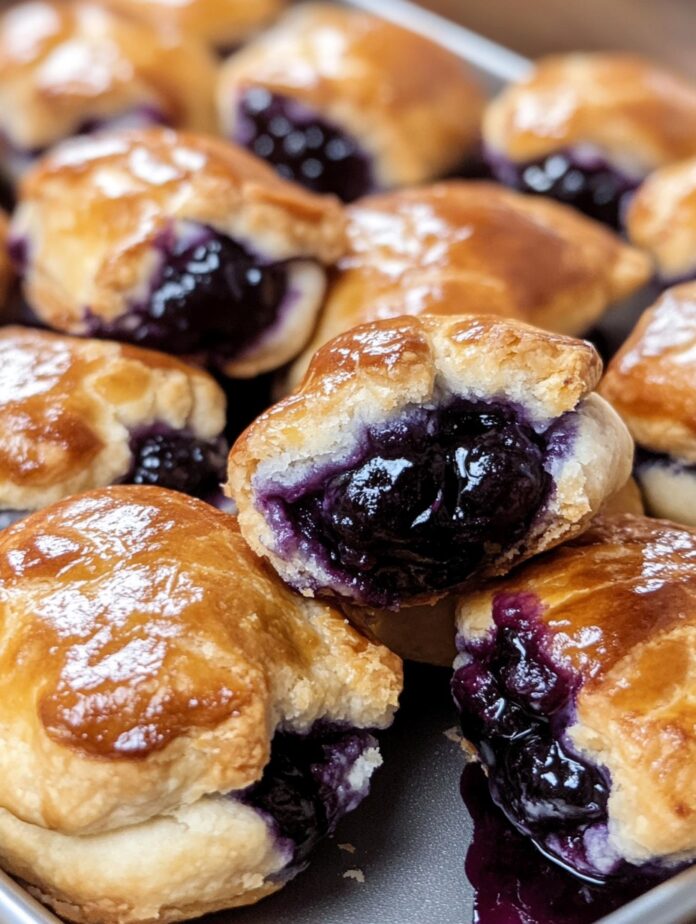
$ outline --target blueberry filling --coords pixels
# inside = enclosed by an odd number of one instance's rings
[[[511,547],[522,538],[550,492],[551,479],[544,467],[548,439],[520,421],[513,407],[458,400],[446,406],[414,409],[390,423],[366,430],[359,456],[285,492],[270,490],[260,498],[270,521],[279,528],[280,554],[300,554],[320,564],[352,598],[376,606],[396,606],[402,598],[457,587],[492,555]]]
[[[281,176],[294,181],[318,193],[333,193],[348,203],[376,189],[368,157],[357,141],[337,127],[328,123],[309,108],[294,100],[257,87],[246,90],[239,100],[236,126],[233,139],[273,166]]]
[[[159,242],[161,262],[147,297],[130,306],[129,311],[112,321],[107,321],[87,312],[87,332],[93,336],[118,339],[176,354],[206,351],[223,361],[238,356],[276,322],[289,288],[289,269],[286,263],[265,264],[234,240],[206,226],[194,226],[195,233],[183,235],[170,231]]]
[[[368,731],[317,726],[306,736],[278,732],[273,740],[270,760],[264,771],[262,779],[244,792],[240,800],[256,808],[270,819],[279,838],[289,843],[292,854],[290,869],[293,874],[303,868],[316,844],[325,836],[332,833],[341,817],[355,808],[368,793],[370,772],[358,770],[360,760],[368,750],[377,748],[377,741]]]
[[[585,760],[575,753],[565,734],[573,719],[574,703],[580,684],[579,677],[550,657],[547,631],[540,617],[539,601],[533,594],[498,594],[493,605],[494,628],[486,637],[467,640],[459,637],[460,662],[452,681],[452,694],[460,710],[463,734],[475,744],[488,774],[489,788],[494,801],[519,830],[531,837],[543,853],[589,881],[598,882],[626,874],[630,867],[611,850],[607,841],[607,802],[611,783],[606,770]]]
[[[131,435],[130,446],[133,457],[132,467],[123,482],[141,485],[152,485],[170,489],[203,498],[214,495],[225,475],[227,445],[223,437],[207,440],[197,439],[186,431],[178,431],[164,425],[155,425],[135,432]]]
[[[636,189],[641,181],[623,173],[598,156],[583,156],[580,152],[572,150],[560,150],[536,161],[518,164],[490,150],[486,154],[492,173],[500,182],[524,192],[543,195],[573,206],[580,211],[614,228],[620,228],[624,203],[629,193]]]

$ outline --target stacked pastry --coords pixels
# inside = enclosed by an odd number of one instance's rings
[[[590,882],[656,881],[696,854],[696,732],[692,723],[696,630],[690,599],[696,577],[696,539],[689,527],[643,517],[634,472],[652,513],[695,524],[692,286],[671,290],[641,321],[602,377],[602,360],[584,335],[651,280],[693,275],[690,185],[696,153],[696,89],[647,62],[623,55],[573,55],[546,60],[486,108],[481,86],[457,57],[419,36],[364,13],[326,4],[306,4],[279,17],[283,2],[41,1],[17,4],[0,16],[0,123],[3,171],[17,201],[11,219],[1,221],[0,293],[6,302],[0,336],[0,588],[0,864],[65,919],[92,924],[156,924],[256,902],[302,871],[316,845],[364,798],[381,759],[378,733],[392,722],[401,688],[401,655],[442,663],[457,657],[451,690],[497,806],[548,857]],[[450,177],[470,170],[481,142],[496,182]],[[625,212],[631,244],[582,211],[617,225],[632,191],[653,171]],[[21,288],[19,307],[9,305],[14,272]]]

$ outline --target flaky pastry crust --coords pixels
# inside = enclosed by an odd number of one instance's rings
[[[368,13],[325,3],[305,4],[285,15],[276,26],[229,60],[222,70],[218,86],[218,108],[225,133],[233,138],[236,122],[236,101],[247,88],[260,87],[300,102],[352,135],[373,159],[378,185],[385,188],[422,182],[436,177],[459,164],[478,139],[483,102],[483,91],[461,59],[425,38]]]
[[[270,22],[286,6],[287,0],[191,0],[103,0],[109,7],[118,12],[135,18],[144,20],[160,29],[167,29],[202,40],[217,49],[230,49]]]
[[[601,225],[554,201],[519,194],[490,182],[452,181],[421,188],[367,197],[347,209],[349,250],[338,265],[317,330],[289,375],[291,387],[301,379],[315,351],[333,337],[361,323],[401,315],[487,313],[518,319],[560,333],[578,335],[589,329],[610,304],[626,297],[647,281],[652,269],[648,258]]]
[[[659,65],[633,54],[613,52],[550,55],[537,62],[527,77],[506,87],[488,107],[483,120],[483,141],[492,150],[520,163],[534,160],[556,151],[579,145],[588,145],[628,174],[640,177],[662,165],[696,154],[696,86]]]
[[[75,339],[38,330],[9,326],[0,330],[0,509],[35,510],[72,493],[109,484],[125,477],[133,461],[129,440],[133,431],[156,423],[189,432],[193,439],[210,439],[220,435],[225,425],[225,394],[212,377],[201,370],[160,353],[104,341]]]
[[[140,109],[175,127],[212,132],[215,126],[213,99],[216,64],[203,45],[188,37],[167,35],[144,24],[116,16],[96,4],[79,2],[71,3],[39,0],[14,5],[0,16],[0,125],[4,138],[16,149],[31,155],[83,129],[84,124],[112,118]],[[186,78],[182,80],[182,61],[185,61]]]
[[[655,262],[661,281],[675,281],[696,275],[696,157],[681,162],[664,166],[647,177],[631,200],[626,214],[626,228],[631,241],[651,254]]]
[[[278,552],[277,539],[256,498],[261,485],[298,483],[319,465],[351,459],[367,426],[392,418],[411,406],[431,406],[451,396],[483,401],[503,399],[522,409],[533,426],[544,427],[568,412],[578,414],[570,452],[548,461],[555,488],[542,516],[536,519],[524,541],[491,561],[487,573],[504,573],[514,564],[579,532],[609,497],[624,484],[630,475],[633,447],[628,432],[606,402],[591,392],[601,375],[601,361],[591,344],[539,330],[520,323],[488,316],[433,317],[404,317],[362,325],[332,340],[317,352],[299,389],[257,419],[237,441],[230,454],[227,490],[237,503],[241,530],[256,552],[269,558],[279,574],[306,593],[313,593],[313,579],[301,561],[287,560]],[[416,602],[433,602],[439,595],[426,592]]]
[[[277,261],[306,258],[319,264],[332,263],[345,249],[345,221],[342,208],[333,197],[317,196],[283,180],[257,158],[221,139],[158,128],[87,139],[73,139],[42,160],[21,182],[21,201],[12,223],[12,237],[25,242],[29,260],[23,277],[25,297],[40,317],[52,327],[72,333],[85,333],[87,310],[106,322],[124,314],[131,305],[147,297],[159,256],[158,241],[173,228],[193,223],[207,226],[234,239],[265,259]],[[312,318],[304,318],[297,348],[284,359],[295,355],[311,332]]]
[[[532,594],[539,601],[539,614],[548,634],[547,646],[556,661],[579,676],[582,685],[577,693],[575,718],[567,734],[583,756],[607,768],[612,785],[608,804],[610,841],[629,862],[640,863],[666,858],[677,861],[696,856],[696,699],[696,616],[692,602],[696,588],[696,531],[662,521],[625,515],[598,519],[586,533],[511,574],[461,598],[457,628],[466,636],[479,636],[490,630],[492,600],[499,594]]]
[[[666,291],[651,308],[643,314],[636,327],[609,365],[599,390],[625,420],[637,443],[655,452],[668,454],[696,463],[696,370],[692,358],[696,343],[696,283],[686,283]]]

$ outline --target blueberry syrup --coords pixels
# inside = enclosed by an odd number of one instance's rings
[[[376,189],[368,157],[355,139],[318,116],[313,110],[294,100],[257,87],[248,89],[239,99],[236,125],[233,140],[251,151],[274,167],[280,175],[318,193],[333,193],[348,203]]]
[[[153,485],[178,491],[205,499],[209,496],[214,496],[225,477],[226,468],[227,444],[223,437],[207,440],[197,439],[186,431],[178,431],[164,425],[159,424],[132,432],[130,443],[133,460],[130,472],[124,477],[123,482],[139,485]]]
[[[566,731],[574,722],[575,699],[581,683],[580,676],[550,657],[548,630],[541,619],[539,600],[531,593],[499,594],[493,599],[493,631],[482,637],[457,640],[460,655],[452,682],[453,697],[459,709],[464,736],[474,744],[487,771],[489,789],[494,802],[521,833],[531,838],[541,853],[597,886],[612,881],[629,881],[648,874],[647,867],[634,867],[617,854],[609,842],[607,805],[611,782],[607,770],[582,758],[573,748]]]
[[[573,206],[580,211],[616,229],[620,228],[624,204],[627,197],[640,183],[640,179],[630,177],[613,167],[599,156],[583,156],[580,152],[572,150],[559,150],[539,160],[526,163],[518,164],[489,149],[486,156],[493,175],[502,183],[524,192],[543,195]]]
[[[270,819],[281,842],[290,842],[292,854],[290,869],[292,875],[304,868],[313,849],[322,838],[332,833],[341,817],[355,808],[368,793],[368,778],[353,780],[350,773],[367,750],[378,747],[376,740],[368,731],[317,726],[308,736],[278,732],[273,740],[270,760],[265,769],[261,780],[245,791],[241,798],[243,802],[256,808]]]
[[[550,493],[551,479],[544,468],[548,440],[520,421],[512,407],[459,400],[438,408],[417,408],[390,423],[366,431],[360,456],[283,493],[272,491],[260,498],[269,518],[284,538],[281,553],[300,553],[321,563],[356,600],[378,606],[396,606],[400,599],[428,591],[455,588],[481,566],[492,549],[503,550],[520,540]]]
[[[172,229],[158,241],[162,256],[161,264],[146,298],[130,307],[129,311],[112,321],[107,321],[87,312],[87,333],[93,336],[116,339],[176,354],[206,352],[218,357],[221,362],[239,355],[275,323],[288,290],[288,267],[285,263],[264,264],[241,245],[230,238],[206,226],[194,226],[194,234],[178,235]]]
[[[462,797],[473,820],[474,835],[466,856],[465,871],[475,890],[474,924],[591,924],[658,883],[649,877],[639,877],[630,882],[616,881],[604,886],[595,885],[579,880],[532,848],[528,840],[514,828],[491,799],[485,776],[478,764],[468,764],[462,775],[461,784]]]

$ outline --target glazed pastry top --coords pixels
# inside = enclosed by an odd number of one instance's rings
[[[615,406],[628,425],[638,443],[656,452],[665,452],[696,463],[696,369],[693,358],[696,347],[696,283],[686,283],[667,290],[653,306],[643,314],[634,330],[610,363],[599,391]]]
[[[95,4],[35,0],[14,5],[0,16],[0,94],[2,131],[16,149],[31,154],[83,128],[86,123],[96,123],[136,111],[181,128],[212,131],[215,125],[213,106],[215,63],[204,47],[188,37],[166,35],[146,25],[114,15]],[[186,80],[181,79],[182,60],[186,60]]]
[[[646,256],[597,223],[554,201],[519,194],[490,182],[452,181],[421,188],[399,191],[368,197],[348,207],[349,250],[339,263],[318,330],[298,366],[303,372],[312,354],[326,341],[358,324],[400,315],[486,313],[515,318],[566,334],[582,334],[610,303],[627,296],[650,278],[650,261]]]
[[[652,62],[632,54],[613,52],[584,53],[548,56],[537,62],[527,77],[507,87],[489,106],[484,118],[484,141],[489,147],[516,162],[532,161],[555,151],[589,145],[629,174],[640,176],[663,164],[696,154],[696,86]]]
[[[680,162],[662,167],[646,178],[633,197],[627,210],[626,225],[629,237],[633,243],[649,252],[655,260],[661,280],[676,282],[696,274],[696,157]]]
[[[389,724],[400,690],[400,663],[396,656],[360,637],[332,607],[295,596],[256,559],[238,534],[235,519],[199,501],[162,489],[121,486],[69,498],[14,525],[0,535],[0,660],[5,665],[2,702],[4,806],[21,819],[67,832],[102,830],[140,821],[210,793],[241,789],[260,778],[276,726],[303,732],[319,719],[369,728]]]

